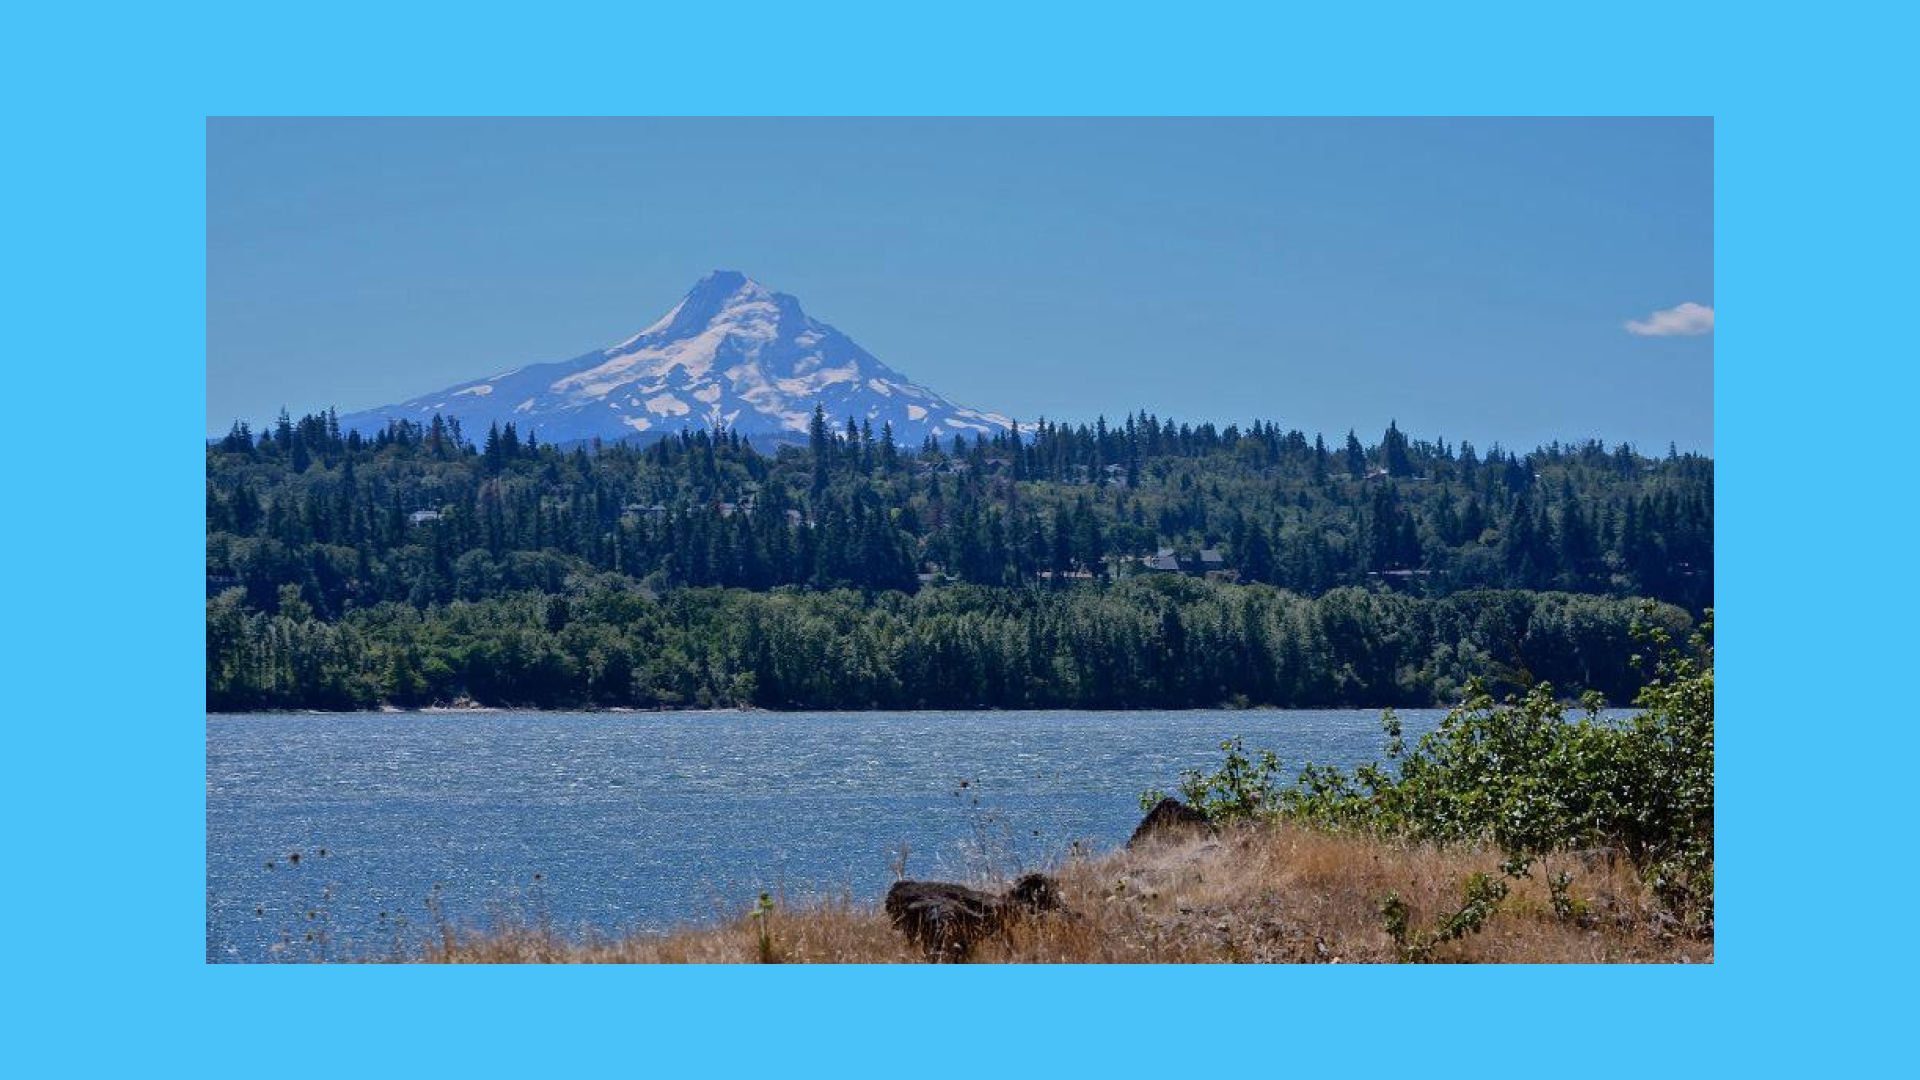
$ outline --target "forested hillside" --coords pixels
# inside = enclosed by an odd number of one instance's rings
[[[1625,447],[1551,445],[1528,454],[1411,439],[1392,426],[1370,447],[1350,432],[1338,446],[1263,422],[1248,427],[1177,424],[1142,414],[1113,425],[1043,425],[994,438],[898,448],[889,433],[816,417],[808,446],[761,452],[732,434],[696,430],[642,446],[543,446],[506,425],[471,439],[451,420],[343,436],[331,414],[282,420],[257,436],[242,425],[207,448],[208,707],[359,707],[458,700],[537,705],[1030,706],[1421,703],[1446,700],[1468,674],[1550,679],[1627,698],[1627,630],[1642,596],[1670,604],[1655,617],[1677,626],[1712,604],[1712,460],[1694,455],[1642,456]]]

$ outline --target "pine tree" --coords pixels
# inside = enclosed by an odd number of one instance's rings
[[[1385,467],[1390,477],[1400,478],[1413,475],[1413,470],[1408,452],[1407,438],[1400,432],[1395,421],[1390,421],[1390,425],[1383,437],[1382,448]]]
[[[832,437],[826,422],[823,406],[817,404],[809,428],[809,443],[813,472],[812,492],[817,498],[824,492],[830,481],[832,465]]]

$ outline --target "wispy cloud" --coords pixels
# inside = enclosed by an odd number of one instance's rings
[[[1714,308],[1691,302],[1685,302],[1671,308],[1656,311],[1644,320],[1630,320],[1625,325],[1629,333],[1639,336],[1694,336],[1712,333],[1714,324]]]

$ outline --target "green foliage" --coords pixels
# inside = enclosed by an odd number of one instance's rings
[[[1524,657],[1553,646],[1527,662],[1568,673],[1632,649],[1633,603],[1560,594],[1466,593],[1428,600],[1342,589],[1313,600],[1274,589],[1167,577],[1135,578],[1101,588],[1023,589],[954,586],[918,592],[680,589],[656,593],[617,575],[572,575],[560,593],[524,592],[426,606],[386,601],[330,620],[253,609],[238,586],[207,601],[207,701],[210,709],[406,707],[464,701],[503,707],[1024,708],[1179,708],[1242,704],[1309,707],[1440,704],[1515,632]],[[1631,696],[1638,683],[1624,670],[1604,685],[1618,701]],[[1667,607],[1660,616],[1686,627],[1685,614]],[[1556,629],[1578,623],[1577,637]]]
[[[282,420],[257,438],[243,424],[207,449],[206,524],[209,582],[245,587],[250,607],[275,612],[280,586],[293,584],[322,619],[385,601],[427,605],[533,589],[557,592],[571,573],[613,573],[666,585],[916,590],[919,573],[981,585],[1012,586],[1125,576],[1158,549],[1222,551],[1221,571],[1309,595],[1344,585],[1389,588],[1429,596],[1485,587],[1651,596],[1697,612],[1712,598],[1712,461],[1690,455],[1652,460],[1621,447],[1551,445],[1526,456],[1413,439],[1391,426],[1374,449],[1350,438],[1347,470],[1330,469],[1324,445],[1273,425],[1181,425],[1142,413],[1117,426],[1047,424],[909,455],[853,426],[843,435],[817,416],[806,446],[761,451],[728,431],[684,431],[642,446],[551,447],[521,438],[511,423],[474,446],[453,421],[397,423],[371,437],[341,432],[330,414]]]
[[[1483,873],[1474,873],[1464,882],[1462,906],[1442,917],[1430,929],[1418,930],[1411,926],[1411,910],[1396,893],[1388,893],[1380,908],[1385,927],[1405,962],[1427,962],[1439,946],[1482,930],[1507,896],[1510,888],[1506,880]]]
[[[1586,913],[1586,904],[1571,895],[1571,887],[1573,879],[1571,872],[1562,870],[1548,877],[1548,884],[1551,906],[1557,919],[1564,921],[1571,920]]]
[[[1221,768],[1211,773],[1191,769],[1184,774],[1179,788],[1186,804],[1205,813],[1212,821],[1222,824],[1251,820],[1268,813],[1272,805],[1283,766],[1271,750],[1258,751],[1253,757],[1247,757],[1242,740],[1236,738],[1221,742],[1220,747],[1226,756]]]
[[[773,939],[771,922],[775,907],[774,901],[769,893],[763,891],[759,894],[758,901],[748,914],[755,927],[758,962],[765,964],[779,962]]]
[[[1524,876],[1533,857],[1558,850],[1605,848],[1629,858],[1672,910],[1703,930],[1712,923],[1714,765],[1712,612],[1683,651],[1660,622],[1649,617],[1635,631],[1657,657],[1652,677],[1634,698],[1636,714],[1624,723],[1602,720],[1593,694],[1584,699],[1580,717],[1570,721],[1550,684],[1540,683],[1497,702],[1476,678],[1465,701],[1409,750],[1391,711],[1386,712],[1387,762],[1353,770],[1308,765],[1291,785],[1275,785],[1271,754],[1251,762],[1237,740],[1224,744],[1228,759],[1214,774],[1189,773],[1183,787],[1193,804],[1233,816],[1267,813],[1334,828],[1354,828],[1445,843],[1490,843],[1509,853],[1508,876]],[[1565,881],[1550,884],[1557,912],[1565,900]]]
[[[258,436],[241,425],[206,451],[209,708],[410,706],[463,699],[504,706],[1159,707],[1453,703],[1477,674],[1494,694],[1538,680],[1591,687],[1624,701],[1642,681],[1626,668],[1634,592],[1675,601],[1658,616],[1677,634],[1711,594],[1712,462],[1691,456],[1645,459],[1625,448],[1550,446],[1527,456],[1411,439],[1392,426],[1375,449],[1349,439],[1344,474],[1322,443],[1272,425],[1182,425],[1140,413],[1120,425],[1052,425],[904,453],[881,434],[817,417],[806,447],[755,448],[728,431],[685,431],[646,445],[547,447],[505,425],[475,446],[452,420],[395,424],[371,437],[341,432],[330,414],[282,420]],[[1139,558],[1166,546],[1187,560],[1185,573],[1147,574]],[[1221,552],[1221,580],[1199,580],[1201,548]]]

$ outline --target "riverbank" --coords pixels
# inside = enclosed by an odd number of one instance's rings
[[[1682,934],[1631,867],[1598,853],[1553,855],[1537,861],[1526,879],[1503,878],[1501,853],[1483,848],[1413,844],[1280,822],[1263,823],[1091,857],[1071,858],[1054,869],[1067,914],[1036,917],[978,944],[975,961],[1029,963],[1377,963],[1416,958],[1447,962],[1713,962],[1713,938]],[[536,926],[507,925],[476,933],[445,927],[436,940],[406,960],[444,963],[737,963],[762,962],[871,963],[921,962],[923,956],[892,925],[879,905],[840,901],[793,906],[771,897],[768,905],[719,925],[651,935],[576,941]],[[1464,909],[1463,891],[1477,874],[1509,885],[1479,928],[1436,941]],[[1409,930],[1397,941],[1382,910],[1391,895],[1405,903]]]
[[[356,709],[280,708],[205,710],[205,717],[284,716],[330,716],[349,717],[475,715],[536,716],[714,716],[894,715],[1003,714],[1040,716],[1055,715],[1122,714],[1165,715],[1230,713],[1288,714],[1360,712],[1377,717],[1386,712],[1442,712],[1458,702],[1413,705],[1351,704],[1313,708],[1227,702],[1218,705],[1168,708],[1124,704],[1107,708],[969,706],[957,708],[898,708],[871,706],[822,709],[744,705],[722,707],[702,706],[614,706],[528,707],[458,703],[408,707],[385,705]],[[1602,701],[1603,711],[1616,717],[1631,714],[1631,705]],[[1563,695],[1556,699],[1570,712],[1583,705],[1578,697]]]

